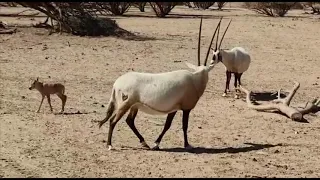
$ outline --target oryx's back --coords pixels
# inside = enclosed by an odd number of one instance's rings
[[[236,47],[230,50],[234,53],[234,58],[232,58],[232,62],[229,64],[232,64],[232,66],[230,70],[233,72],[242,73],[248,70],[251,60],[249,53],[243,48],[241,47]]]
[[[186,96],[186,94],[196,93],[195,90],[192,79],[192,73],[186,70],[180,70],[171,72],[154,74],[148,73],[130,72],[125,74],[121,76],[115,81],[114,86],[116,98],[120,98],[123,94],[128,96],[129,100],[136,101],[137,102],[136,106],[143,111],[152,114],[156,112],[161,113],[167,113],[173,110],[176,110],[180,108],[180,104],[177,104],[177,102],[181,102],[181,99]],[[152,109],[155,112],[151,112]]]

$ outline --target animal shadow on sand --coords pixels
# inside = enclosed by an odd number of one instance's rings
[[[68,112],[58,113],[54,113],[54,115],[80,115],[85,114],[96,113],[94,112],[82,112],[79,111],[75,112]]]
[[[202,154],[204,153],[209,154],[228,153],[237,153],[254,151],[264,149],[278,146],[282,146],[282,144],[278,144],[274,145],[270,144],[263,144],[247,143],[243,143],[251,146],[241,147],[234,147],[220,148],[222,149],[217,148],[213,148],[197,147],[192,148],[194,149],[188,150],[184,148],[166,148],[160,149],[157,151],[174,152],[185,152],[197,154]]]
[[[278,93],[276,92],[252,92],[251,95],[252,100],[259,101],[271,101],[278,98]],[[287,95],[287,93],[280,93],[280,98],[285,98]]]

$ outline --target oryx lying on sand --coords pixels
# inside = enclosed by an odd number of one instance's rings
[[[173,119],[178,110],[183,110],[183,119],[184,147],[191,150],[192,146],[188,142],[187,134],[189,115],[190,111],[195,107],[198,101],[204,92],[207,84],[209,71],[212,70],[215,64],[206,65],[212,42],[222,19],[222,17],[219,22],[212,37],[210,45],[208,49],[204,65],[200,65],[200,46],[201,36],[202,18],[201,18],[199,30],[198,47],[198,66],[186,62],[187,66],[196,71],[192,72],[185,70],[180,70],[169,72],[153,74],[149,73],[129,72],[119,77],[114,83],[111,95],[107,109],[107,113],[106,118],[99,122],[99,128],[110,119],[110,123],[107,143],[109,151],[112,148],[111,141],[114,128],[117,123],[128,110],[129,112],[126,121],[128,125],[139,139],[141,144],[145,148],[150,148],[136,128],[134,123],[138,110],[154,115],[161,114],[168,114],[163,131],[161,133],[155,142],[153,149],[159,149],[159,145],[163,136],[170,127]]]
[[[224,65],[226,69],[226,81],[225,90],[223,96],[226,96],[228,91],[230,91],[229,86],[231,78],[231,74],[233,73],[235,78],[234,83],[234,85],[237,93],[239,91],[237,87],[237,83],[241,84],[241,77],[244,72],[248,70],[251,60],[251,58],[249,54],[244,48],[240,47],[235,47],[230,50],[225,49],[221,49],[221,44],[224,37],[228,29],[231,22],[231,19],[223,35],[219,44],[218,46],[218,40],[220,28],[219,26],[215,49],[211,49],[213,50],[213,59],[211,60],[211,64],[216,64],[220,62],[222,62]],[[237,94],[234,98],[238,98]]]

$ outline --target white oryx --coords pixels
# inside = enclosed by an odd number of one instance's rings
[[[192,72],[185,70],[180,70],[169,72],[153,74],[149,73],[129,72],[121,76],[115,81],[107,109],[107,116],[101,121],[99,121],[99,128],[110,119],[110,123],[107,142],[108,150],[112,149],[111,141],[114,128],[117,123],[127,111],[130,111],[125,121],[139,139],[141,144],[145,148],[150,149],[142,136],[136,128],[134,123],[138,110],[140,110],[146,113],[155,115],[160,114],[168,114],[163,131],[161,133],[155,142],[155,146],[151,149],[159,149],[159,145],[162,138],[171,125],[173,118],[178,110],[183,110],[183,119],[184,147],[187,149],[192,149],[192,146],[188,142],[187,134],[189,115],[190,111],[195,107],[198,101],[204,92],[207,84],[209,71],[216,65],[212,64],[206,67],[209,52],[211,47],[212,41],[221,22],[222,18],[220,20],[213,35],[207,54],[204,65],[200,65],[200,49],[202,18],[201,18],[199,30],[198,47],[198,66],[193,65],[186,62],[187,66],[196,71]]]
[[[220,28],[220,26],[219,26],[217,38],[216,45],[215,49],[211,49],[213,50],[213,59],[211,60],[211,64],[216,64],[220,62],[222,62],[224,65],[226,69],[226,82],[224,94],[221,96],[226,96],[228,91],[230,92],[229,87],[230,82],[231,78],[231,74],[233,73],[235,78],[234,82],[234,86],[236,90],[236,92],[240,92],[237,87],[238,87],[237,83],[241,84],[241,77],[244,72],[248,70],[251,60],[251,58],[249,54],[244,48],[240,47],[235,47],[230,50],[224,49],[220,49],[222,41],[228,29],[231,22],[231,19],[224,33],[218,47],[218,40]],[[238,98],[238,95],[236,95],[235,98]]]

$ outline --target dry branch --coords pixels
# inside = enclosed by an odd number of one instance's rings
[[[11,34],[16,33],[17,28],[16,30],[16,28],[12,29],[2,29],[0,30],[0,34]]]
[[[271,101],[267,103],[257,103],[256,101],[254,105],[251,100],[251,91],[248,90],[242,86],[240,86],[240,90],[245,93],[246,93],[246,98],[247,106],[252,109],[254,109],[258,111],[279,111],[295,121],[302,121],[304,120],[303,115],[313,112],[316,112],[320,110],[319,103],[320,103],[320,99],[316,99],[311,102],[312,103],[308,102],[307,104],[304,108],[300,109],[292,107],[289,106],[291,101],[294,96],[300,85],[297,81],[287,97],[283,99],[280,98],[280,94],[281,88],[278,92],[278,99]]]

